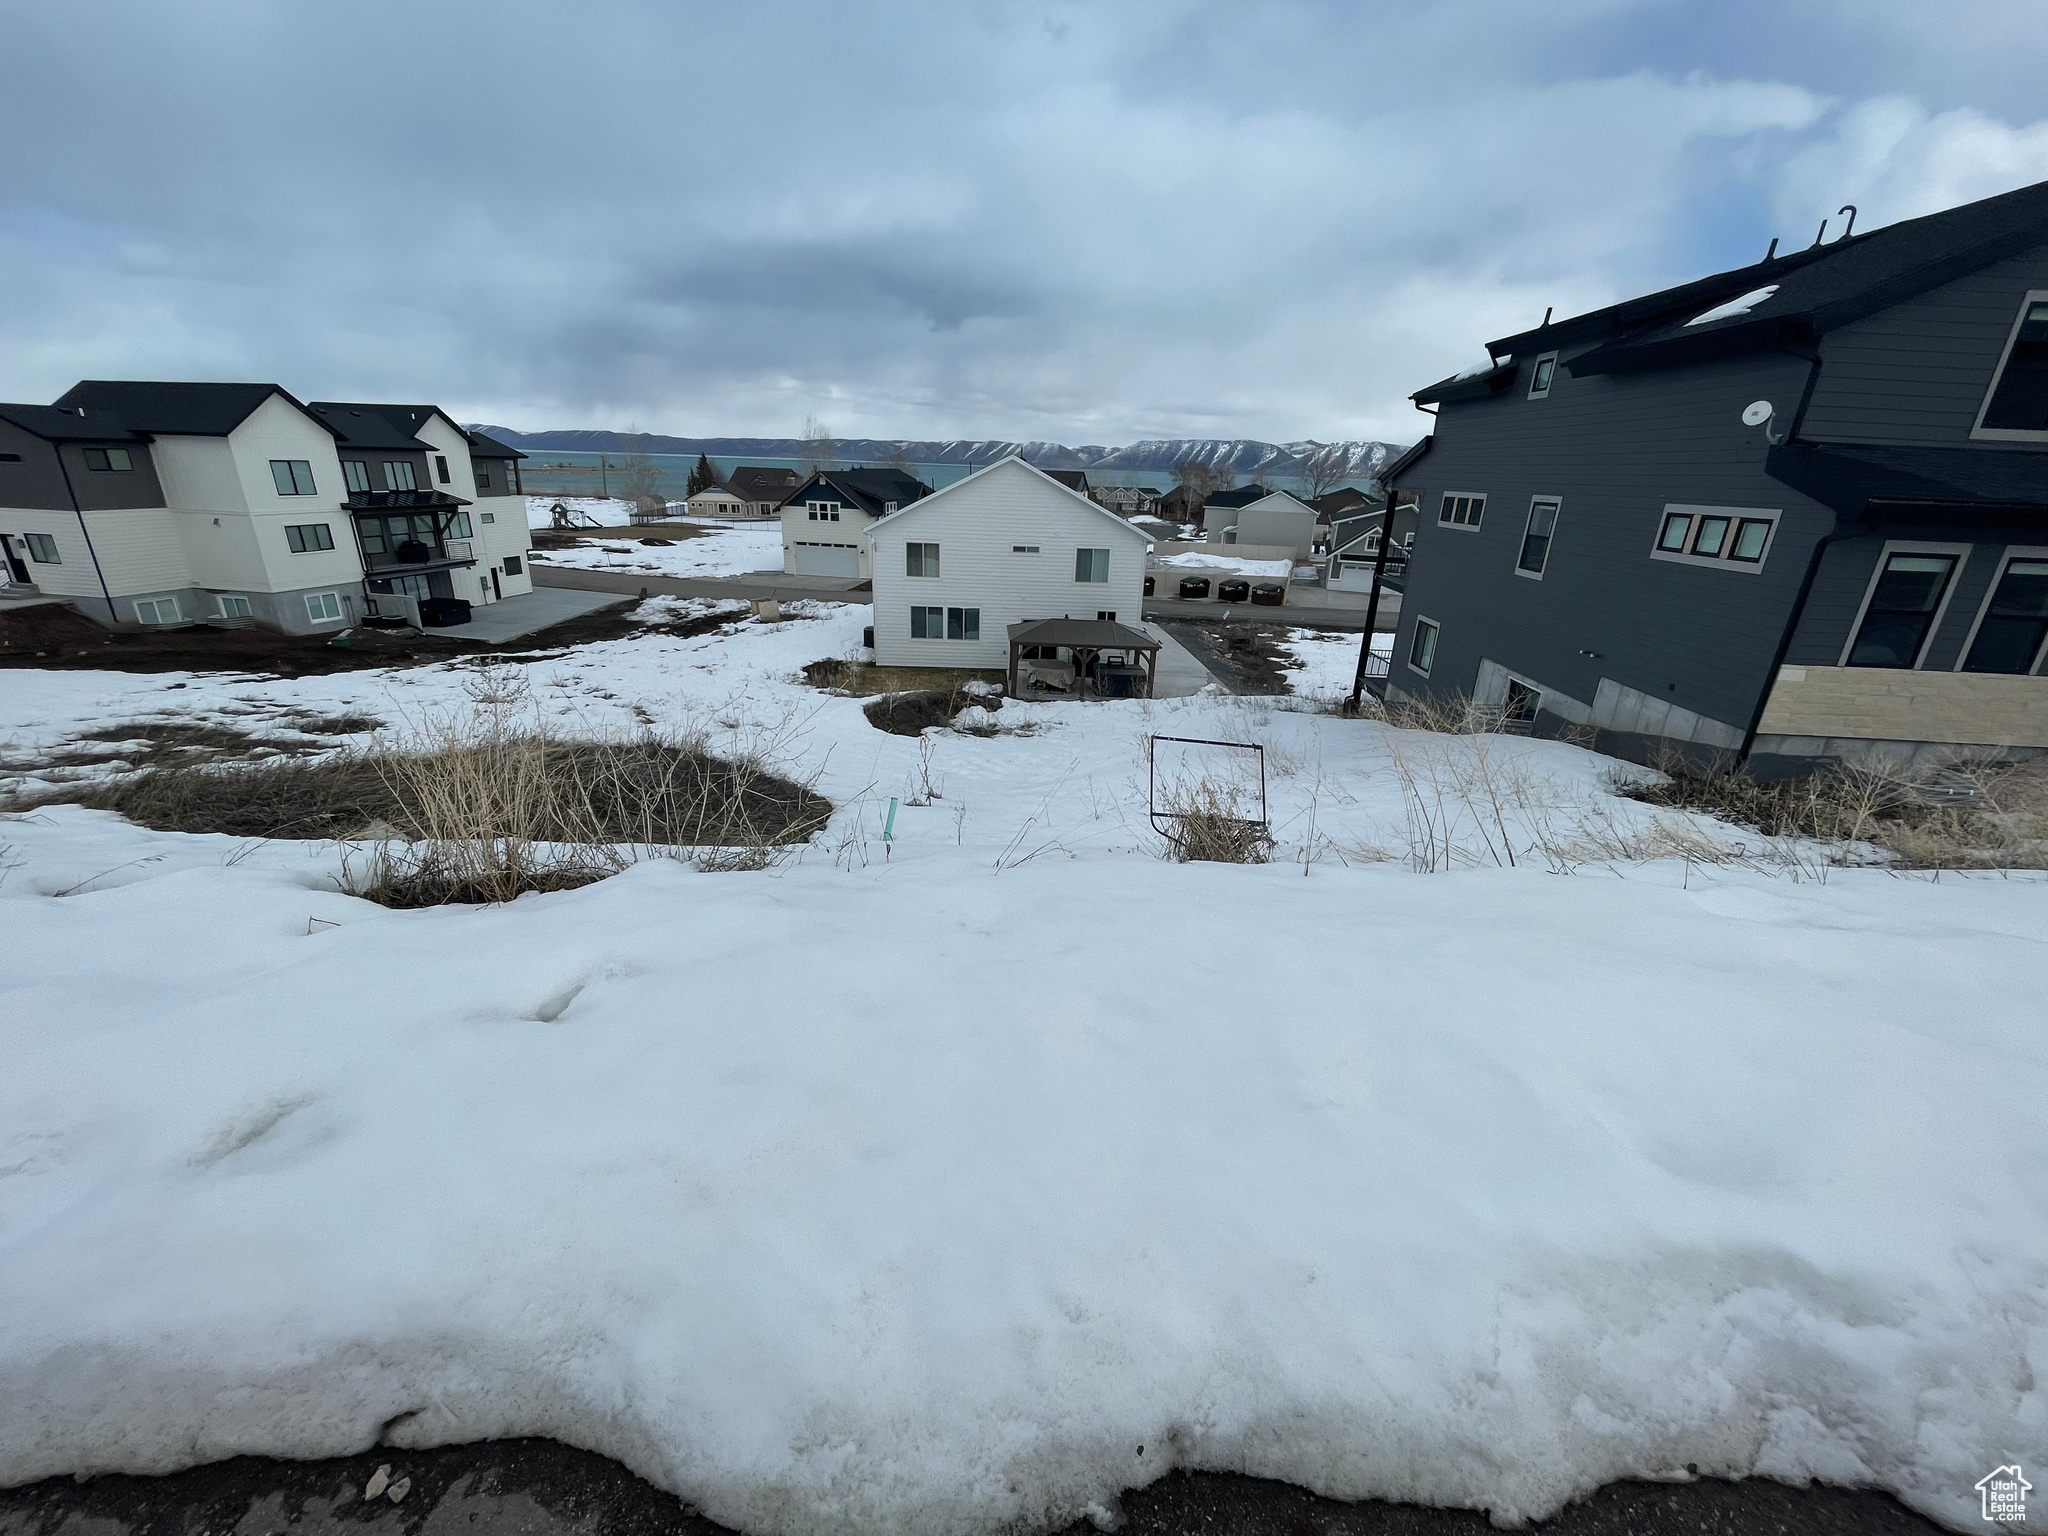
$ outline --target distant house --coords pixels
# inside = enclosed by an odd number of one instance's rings
[[[1224,535],[1227,542],[1267,546],[1292,546],[1298,560],[1313,558],[1318,518],[1313,509],[1286,491],[1274,491],[1235,509],[1233,528]]]
[[[1085,497],[1091,493],[1091,487],[1085,471],[1077,470],[1059,469],[1057,470],[1041,470],[1047,477]]]
[[[1337,590],[1370,591],[1386,518],[1384,506],[1358,509],[1332,523],[1326,567],[1326,587]],[[1394,519],[1394,542],[1384,565],[1379,567],[1382,581],[1399,588],[1405,579],[1408,557],[1415,541],[1418,511],[1414,493],[1401,493]]]
[[[721,480],[687,499],[691,516],[727,519],[774,517],[782,503],[801,483],[802,477],[795,469],[784,467],[740,466]]]
[[[1157,487],[1137,486],[1093,485],[1085,492],[1099,504],[1126,517],[1154,514],[1158,509],[1162,494]]]
[[[1071,642],[1108,650],[1156,647],[1139,626],[1148,537],[1129,523],[1013,455],[879,519],[862,533],[872,548],[875,660],[885,666],[1003,667],[1009,665],[1011,628],[1049,621],[1079,622],[1091,628],[1031,648],[1058,650]],[[1056,666],[1060,658],[1033,656]]]
[[[1421,494],[1422,506],[1387,695],[1470,695],[1542,731],[1590,726],[1607,749],[1644,755],[1667,749],[1748,760],[1760,773],[1796,772],[1824,760],[2043,752],[2048,738],[2048,182],[1764,261],[1489,343],[1491,365],[1417,391],[1415,401],[1438,407],[1437,430],[1381,479]]]
[[[1238,510],[1271,494],[1265,486],[1256,483],[1247,486],[1213,492],[1204,497],[1199,522],[1203,538],[1220,539],[1225,529],[1235,524]]]
[[[1341,487],[1322,495],[1307,499],[1307,504],[1316,511],[1322,523],[1333,526],[1347,516],[1384,506],[1384,498],[1354,487]]]
[[[785,571],[794,574],[865,578],[870,575],[866,535],[869,524],[931,494],[931,487],[896,469],[862,469],[816,472],[792,491],[780,506]]]

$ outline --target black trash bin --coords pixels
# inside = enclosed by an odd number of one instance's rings
[[[449,627],[471,622],[472,606],[468,600],[451,597],[422,598],[418,604],[422,627]]]

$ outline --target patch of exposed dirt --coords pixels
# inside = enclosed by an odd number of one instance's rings
[[[870,723],[879,729],[894,734],[915,737],[931,726],[949,727],[962,711],[978,705],[992,712],[1001,708],[1003,700],[999,694],[969,693],[964,688],[951,690],[917,690],[884,694],[867,704],[863,712]]]
[[[1235,693],[1250,695],[1280,695],[1292,692],[1288,674],[1297,668],[1292,657],[1278,646],[1295,626],[1240,619],[1225,622],[1190,619],[1164,619],[1157,621],[1214,672],[1223,673]]]

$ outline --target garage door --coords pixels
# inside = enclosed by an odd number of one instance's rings
[[[1340,560],[1338,575],[1335,587],[1340,590],[1357,591],[1369,591],[1372,585],[1373,565],[1371,561],[1357,562]]]
[[[858,578],[858,545],[798,541],[793,544],[794,573],[799,574]]]

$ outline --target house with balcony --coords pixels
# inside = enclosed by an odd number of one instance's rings
[[[791,492],[780,508],[785,572],[866,580],[871,574],[866,531],[873,523],[933,493],[931,488],[905,472],[892,469],[854,469],[815,472]]]
[[[463,429],[433,407],[303,403],[275,384],[83,380],[52,406],[0,406],[0,580],[12,587],[62,598],[108,624],[261,623],[296,634],[341,629],[371,614],[377,595],[455,596],[479,604],[529,592],[527,526],[514,449]]]
[[[1437,415],[1435,431],[1381,476],[1422,503],[1386,695],[1466,695],[1536,732],[1590,726],[1606,751],[1747,760],[1758,774],[1798,773],[1825,761],[2034,755],[2048,743],[2048,182],[1925,217],[1839,238],[1488,343],[1489,363],[1415,393]]]

